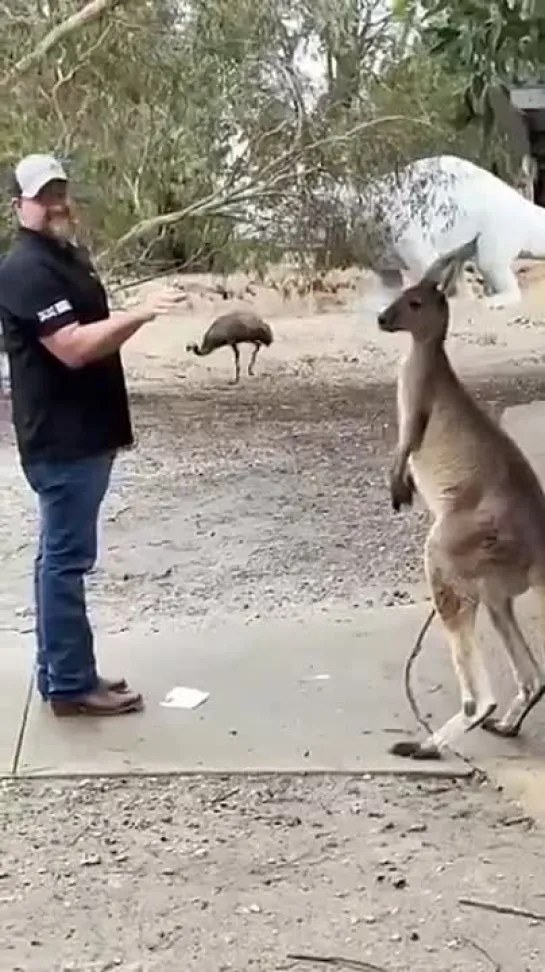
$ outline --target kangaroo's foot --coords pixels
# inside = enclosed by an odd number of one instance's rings
[[[520,733],[523,723],[534,708],[545,694],[545,683],[542,683],[529,692],[525,691],[520,693],[502,719],[487,718],[482,724],[482,728],[492,734],[505,738],[516,738]]]

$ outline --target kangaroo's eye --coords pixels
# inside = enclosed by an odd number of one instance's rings
[[[411,309],[416,310],[421,308],[421,300],[418,298],[414,297],[410,299],[409,305]]]

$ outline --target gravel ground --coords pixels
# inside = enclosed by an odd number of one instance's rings
[[[84,781],[78,785],[38,783],[4,787],[0,855],[0,968],[14,972],[130,972],[259,970],[318,969],[320,964],[298,963],[292,954],[334,955],[375,963],[361,968],[401,972],[489,972],[501,962],[501,972],[542,972],[545,943],[545,924],[536,920],[495,914],[459,905],[461,896],[543,912],[543,832],[488,786],[471,783],[382,781],[339,779],[218,779]],[[477,945],[489,952],[490,960],[477,950]]]
[[[429,518],[421,506],[394,517],[389,504],[386,479],[396,435],[393,385],[370,384],[362,380],[310,381],[280,374],[273,379],[243,386],[234,393],[230,386],[185,384],[182,393],[174,388],[133,393],[133,409],[139,447],[119,458],[105,510],[104,549],[89,585],[94,614],[107,631],[120,631],[138,620],[155,628],[166,616],[205,623],[219,616],[243,613],[247,619],[335,609],[410,602],[425,595],[421,550]],[[10,578],[0,621],[12,629],[15,611],[18,630],[28,630],[28,583],[34,526],[32,517],[23,520],[34,504],[12,458],[2,466],[6,479],[0,528],[5,571]],[[499,410],[507,405],[545,397],[545,373],[505,375],[475,381],[478,395]],[[22,523],[18,531],[12,529],[15,516]]]
[[[0,971],[87,972],[197,969],[201,972],[321,968],[287,958],[291,952],[334,954],[371,961],[382,972],[484,972],[495,967],[471,942],[486,948],[503,972],[543,972],[544,923],[462,908],[457,901],[463,895],[541,910],[543,834],[491,787],[468,784],[273,778],[269,780],[148,780],[5,784],[0,794]],[[393,383],[371,372],[376,358],[339,350],[350,343],[338,324],[334,348],[322,353],[311,345],[312,362],[301,346],[289,361],[289,327],[285,326],[287,352],[259,366],[259,377],[233,390],[212,368],[169,361],[150,377],[143,354],[129,366],[138,449],[119,459],[105,511],[104,547],[89,586],[97,632],[122,630],[146,621],[153,630],[167,616],[198,625],[236,614],[249,619],[410,601],[424,597],[421,548],[428,516],[419,508],[396,518],[389,508],[386,477],[395,435]],[[0,541],[3,577],[0,624],[4,632],[30,630],[30,565],[34,536],[33,501],[19,474],[4,410],[0,442]],[[545,372],[525,371],[521,353],[517,371],[500,370],[471,378],[477,393],[496,408],[545,397]],[[476,343],[468,324],[467,346],[482,360],[507,337]],[[539,334],[531,332],[533,363],[540,361]],[[335,324],[321,323],[323,340]]]

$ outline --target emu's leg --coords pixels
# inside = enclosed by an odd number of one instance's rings
[[[256,342],[253,349],[248,367],[248,375],[253,377],[254,373],[254,367],[258,352],[260,348],[260,343]]]
[[[238,383],[240,379],[240,352],[237,344],[232,345],[235,361],[235,375],[234,384]]]
[[[500,636],[507,651],[517,685],[517,692],[506,712],[501,719],[487,718],[483,724],[483,728],[495,734],[507,737],[514,737],[518,735],[524,721],[530,712],[545,693],[545,672],[535,659],[515,617],[512,598],[505,598],[500,601],[487,604],[492,624]],[[545,590],[542,595],[545,600]]]
[[[437,528],[433,527],[426,543],[425,554],[425,570],[435,606],[446,632],[450,644],[453,664],[460,688],[461,706],[459,712],[421,744],[413,741],[397,743],[391,750],[394,754],[419,759],[441,759],[441,749],[451,746],[462,734],[482,724],[491,714],[496,706],[484,660],[479,646],[475,638],[475,622],[479,599],[477,591],[450,573],[448,561],[442,551],[435,548],[434,538]]]

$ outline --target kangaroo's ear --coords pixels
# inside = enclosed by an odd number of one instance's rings
[[[458,270],[466,260],[472,259],[475,255],[476,247],[478,236],[468,243],[461,246],[438,258],[432,263],[423,276],[422,281],[428,282],[434,284],[438,289],[444,293],[448,290]]]
[[[455,273],[457,266],[457,261],[448,255],[435,260],[427,270],[422,278],[421,282],[425,283],[432,284],[439,290],[444,292],[447,288]]]

